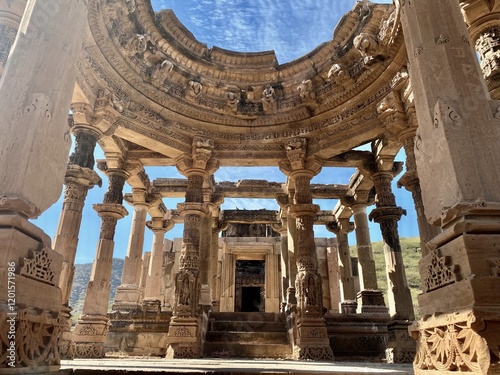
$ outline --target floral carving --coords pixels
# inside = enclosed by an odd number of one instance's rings
[[[485,323],[486,330],[481,330],[481,335],[473,329],[474,319],[471,315],[468,320],[462,321],[425,324],[419,331],[419,340],[417,344],[417,353],[413,368],[421,370],[454,371],[486,373],[488,367],[499,359],[500,335],[499,325],[494,323],[490,325]]]

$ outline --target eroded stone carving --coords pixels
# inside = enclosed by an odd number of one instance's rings
[[[52,268],[52,261],[49,256],[48,248],[44,243],[41,249],[37,251],[33,251],[31,259],[24,258],[23,265],[20,274],[42,282],[47,283],[51,285],[55,285],[55,278],[56,274]]]
[[[190,97],[195,98],[201,95],[203,86],[202,85],[200,82],[195,81],[191,80],[188,84],[188,92]]]
[[[265,112],[271,112],[275,111],[277,107],[276,100],[276,95],[275,90],[272,85],[268,85],[263,91],[262,93],[262,97],[261,99],[263,106]]]

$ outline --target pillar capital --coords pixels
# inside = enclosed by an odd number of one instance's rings
[[[350,222],[348,218],[342,218],[335,221],[326,224],[326,229],[331,232],[337,235],[342,234],[347,234],[353,231],[355,228],[354,222]]]
[[[164,233],[169,231],[174,227],[175,223],[171,220],[166,220],[161,217],[153,217],[151,221],[147,221],[146,225],[148,228],[154,232],[164,232]]]

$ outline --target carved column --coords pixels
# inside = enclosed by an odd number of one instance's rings
[[[374,185],[376,192],[376,208],[370,214],[370,219],[380,224],[384,246],[388,287],[387,294],[389,302],[389,312],[393,320],[389,325],[389,330],[391,334],[386,353],[387,361],[391,363],[406,363],[412,361],[416,349],[408,336],[407,331],[408,326],[414,318],[413,304],[406,276],[399,238],[397,223],[405,212],[402,208],[397,206],[391,185],[395,171],[392,157],[377,157],[378,171],[372,175]]]
[[[483,75],[486,80],[490,92],[493,99],[500,99],[500,3],[495,1],[467,0],[461,0],[460,3],[468,28],[471,40],[476,50],[481,62],[480,64]]]
[[[103,203],[92,206],[101,219],[101,225],[100,234],[90,280],[88,284],[81,316],[74,330],[73,339],[75,346],[75,358],[101,358],[105,356],[104,348],[109,322],[107,314],[110,291],[110,283],[114,245],[114,237],[117,221],[128,214],[126,209],[122,206],[123,198],[122,190],[128,175],[120,168],[110,168],[106,170],[109,181],[108,189],[105,194]]]
[[[349,222],[349,218],[340,218],[326,227],[335,234],[337,239],[338,253],[338,262],[340,281],[341,302],[339,308],[342,313],[356,313],[357,306],[356,293],[352,269],[352,264],[348,239],[348,233],[354,230],[354,223]]]
[[[295,246],[297,267],[298,271],[295,282],[297,301],[297,312],[294,321],[295,337],[293,337],[294,355],[297,359],[333,359],[333,354],[329,342],[325,321],[323,317],[322,279],[318,271],[318,262],[313,228],[315,216],[319,210],[318,206],[313,204],[310,189],[310,182],[313,176],[321,170],[321,163],[315,157],[307,159],[307,139],[294,139],[286,144],[288,163],[281,163],[280,167],[283,172],[287,173],[295,190],[293,202],[289,209],[289,214],[296,219],[297,239]]]
[[[221,284],[221,272],[218,271],[219,265],[219,233],[223,230],[227,229],[227,226],[223,223],[219,222],[218,217],[220,210],[219,206],[216,211],[217,211],[217,218],[214,218],[215,212],[212,215],[212,232],[210,248],[209,271],[209,284],[211,288],[212,292],[212,308],[214,312],[220,312]],[[218,205],[222,204],[221,200]]]
[[[409,103],[406,114],[400,92],[396,91],[391,93],[378,105],[378,110],[380,118],[386,127],[404,148],[406,155],[406,172],[398,182],[398,187],[404,186],[412,195],[416,211],[420,238],[420,245],[422,253],[425,256],[427,252],[426,244],[434,237],[441,232],[440,228],[434,226],[429,223],[425,215],[419,179],[416,166],[415,151],[415,136],[418,124],[413,103]]]
[[[148,228],[152,230],[154,234],[153,244],[150,259],[148,270],[146,274],[146,282],[144,292],[143,306],[145,312],[150,311],[155,312],[160,311],[162,299],[163,301],[162,285],[163,253],[165,233],[174,227],[174,222],[170,220],[165,220],[161,217],[153,217],[152,220],[147,222]]]
[[[500,251],[497,245],[500,240],[498,221],[500,216],[500,123],[498,113],[499,101],[492,101],[471,43],[459,4],[452,0],[435,1],[421,0],[399,3],[402,24],[411,67],[410,77],[415,96],[415,106],[419,125],[416,136],[415,154],[425,214],[430,222],[443,229],[443,233],[434,238],[429,245],[429,253],[418,263],[424,291],[418,298],[422,319],[411,330],[418,343],[417,354],[414,364],[415,374],[452,374],[458,371],[470,374],[490,374],[498,371],[500,339],[500,275],[499,268]],[[495,1],[476,1],[494,11],[499,4]]]
[[[182,250],[180,260],[180,268],[175,277],[175,299],[173,314],[169,329],[168,336],[167,358],[193,358],[201,356],[205,332],[206,314],[200,314],[199,308],[201,291],[200,272],[200,227],[202,218],[209,214],[208,204],[204,203],[203,190],[203,185],[218,167],[218,163],[212,156],[214,145],[212,140],[194,137],[191,155],[184,155],[177,159],[177,168],[188,178],[188,184],[186,192],[185,203],[178,205],[178,209],[184,218],[184,226]]]
[[[280,312],[286,312],[287,308],[287,290],[290,284],[290,273],[288,261],[289,256],[288,243],[288,219],[284,212],[288,211],[287,208],[282,207],[280,211],[281,220],[281,224],[273,225],[273,229],[280,234],[280,252],[281,280],[280,284],[281,294],[281,301]]]
[[[146,190],[144,189],[133,188],[132,196],[126,196],[125,199],[129,204],[133,205],[134,210],[128,245],[127,254],[124,261],[121,285],[117,287],[115,298],[113,305],[113,310],[124,311],[135,311],[140,310],[143,296],[143,291],[140,287],[140,279],[142,263],[144,240],[147,212],[150,207]]]
[[[6,64],[12,46],[15,40],[16,36],[26,5],[27,0],[2,0],[0,3],[0,36],[1,34],[0,43],[0,77],[1,77]]]
[[[63,257],[52,249],[50,238],[28,220],[37,217],[59,199],[63,185],[71,142],[67,118],[76,77],[76,64],[83,39],[83,32],[87,19],[87,8],[84,2],[55,0],[50,2],[29,0],[27,7],[31,10],[23,16],[19,28],[23,31],[11,45],[26,1],[4,1],[0,1],[0,83],[0,121],[2,132],[0,139],[0,250],[0,271],[3,289],[0,294],[0,373],[40,374],[58,371],[60,362],[59,345],[66,323],[67,312],[61,312],[63,300],[59,286]],[[16,291],[15,302],[11,301],[12,289],[6,288],[14,284]],[[7,336],[15,332],[15,345],[11,346]],[[45,18],[49,6],[51,12],[49,18]],[[67,51],[76,51],[71,56]],[[72,29],[71,33],[61,31]],[[53,79],[57,76],[65,79]]]
[[[53,245],[55,251],[62,255],[63,259],[61,275],[58,283],[61,289],[63,306],[62,313],[67,322],[59,348],[62,358],[72,358],[74,350],[72,342],[71,323],[71,309],[69,301],[73,283],[74,271],[74,266],[82,217],[82,213],[88,190],[95,185],[101,186],[101,179],[93,169],[94,165],[94,151],[97,140],[101,134],[95,129],[90,127],[88,117],[91,111],[86,104],[73,104],[72,107],[74,124],[71,131],[75,136],[75,151],[70,155],[65,178],[65,187],[63,205]]]

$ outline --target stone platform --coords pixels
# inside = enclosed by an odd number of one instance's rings
[[[155,374],[213,374],[235,375],[240,374],[279,375],[292,374],[296,375],[305,374],[331,374],[340,375],[375,374],[408,375],[414,373],[411,365],[353,362],[317,362],[295,361],[262,360],[230,359],[226,360],[218,359],[171,360],[142,358],[105,358],[107,359],[95,360],[80,359],[69,361],[62,361],[61,375],[93,375],[136,374],[140,375]]]

